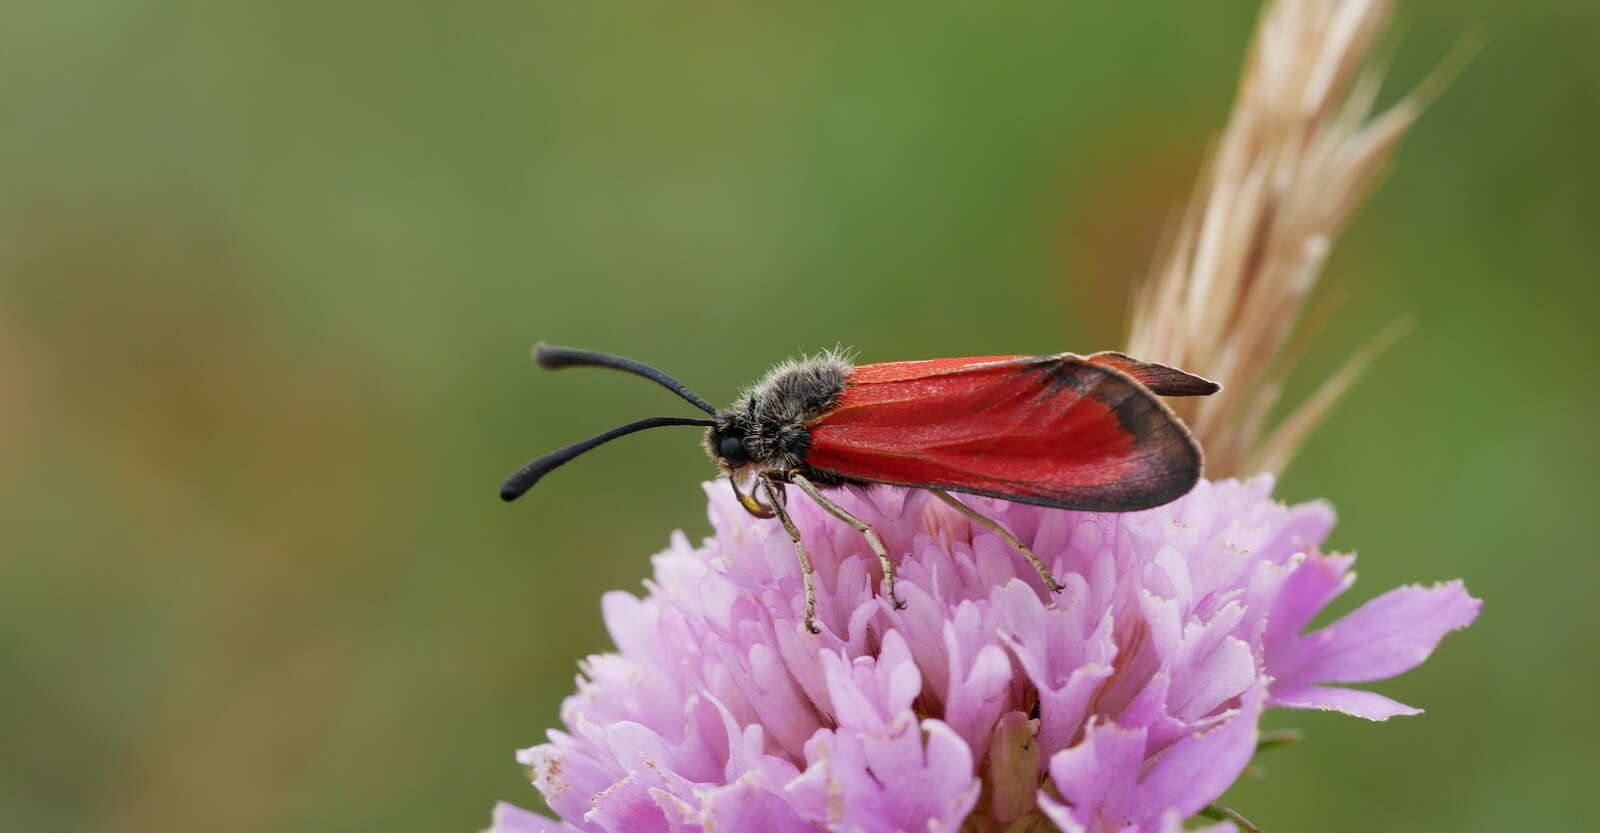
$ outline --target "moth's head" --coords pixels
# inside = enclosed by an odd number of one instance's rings
[[[761,429],[761,422],[745,402],[745,407],[718,412],[713,418],[713,425],[707,429],[703,441],[703,446],[722,474],[734,477],[749,471],[769,468],[773,462],[773,442]]]
[[[801,465],[810,441],[807,423],[823,414],[839,397],[851,367],[843,351],[833,351],[814,357],[782,362],[751,387],[729,408],[716,414],[703,442],[705,449],[723,474],[732,475],[765,470],[787,471]]]
[[[717,413],[703,440],[703,446],[723,474],[734,476],[770,470],[784,472],[801,466],[810,443],[809,431],[802,423],[789,419],[776,418],[758,397],[747,395],[731,408]]]

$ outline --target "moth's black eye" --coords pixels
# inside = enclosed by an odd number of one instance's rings
[[[734,466],[742,466],[750,461],[740,437],[724,436],[718,444],[718,454],[726,462]]]

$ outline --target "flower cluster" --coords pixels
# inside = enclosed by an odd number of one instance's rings
[[[600,833],[1038,831],[1150,833],[1170,831],[1222,794],[1251,760],[1261,711],[1271,706],[1328,709],[1376,720],[1417,711],[1375,693],[1329,685],[1384,679],[1419,664],[1447,632],[1471,623],[1480,606],[1458,583],[1393,589],[1325,628],[1305,632],[1314,615],[1352,583],[1351,557],[1318,551],[1335,520],[1326,504],[1284,505],[1272,500],[1272,478],[1202,483],[1190,495],[1160,508],[1128,514],[1074,512],[964,496],[964,500],[1016,533],[1050,566],[1066,588],[1052,595],[1025,561],[995,535],[920,491],[891,487],[840,489],[837,501],[875,527],[898,560],[901,611],[885,604],[876,563],[859,534],[797,495],[789,503],[818,573],[820,635],[801,625],[802,587],[791,544],[778,522],[752,519],[721,488],[710,491],[714,536],[696,548],[680,532],[656,559],[646,597],[609,593],[602,608],[618,652],[590,657],[561,715],[568,730],[518,755],[559,822],[503,804],[496,810],[494,833],[591,830]]]

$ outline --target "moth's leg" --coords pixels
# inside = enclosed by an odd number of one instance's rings
[[[1060,592],[1063,588],[1046,565],[1027,547],[1009,531],[993,520],[971,508],[944,491],[936,489],[928,489],[934,496],[971,519],[986,527],[1000,537],[1021,554],[1032,565],[1051,592]]]
[[[895,568],[880,537],[871,527],[825,496],[816,485],[798,473],[790,472],[786,477],[827,511],[845,522],[861,533],[878,558],[885,577],[886,591],[887,598],[895,609],[904,609],[905,605],[897,596],[895,590]]]
[[[748,513],[757,518],[764,519],[774,518],[775,514],[771,507],[761,502],[754,492],[756,483],[752,482],[751,494],[747,494],[741,491],[734,476],[729,475],[730,484],[738,502]]]
[[[821,633],[815,619],[816,604],[815,577],[799,531],[784,507],[780,496],[772,481],[767,478],[761,478],[758,483],[766,493],[770,508],[780,521],[791,538],[794,545],[804,584],[805,598],[804,620],[806,628],[813,634]]]

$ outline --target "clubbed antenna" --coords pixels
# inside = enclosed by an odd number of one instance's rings
[[[630,359],[598,352],[550,345],[541,342],[534,349],[534,357],[541,367],[552,369],[573,366],[590,366],[612,368],[644,377],[661,385],[708,414],[716,415],[716,408],[691,391],[684,385],[661,370]]]
[[[509,502],[523,495],[546,474],[585,452],[617,438],[646,429],[674,425],[686,425],[709,427],[714,424],[711,420],[671,417],[655,417],[624,425],[583,441],[572,444],[528,462],[507,478],[501,487],[500,494],[502,500]]]

